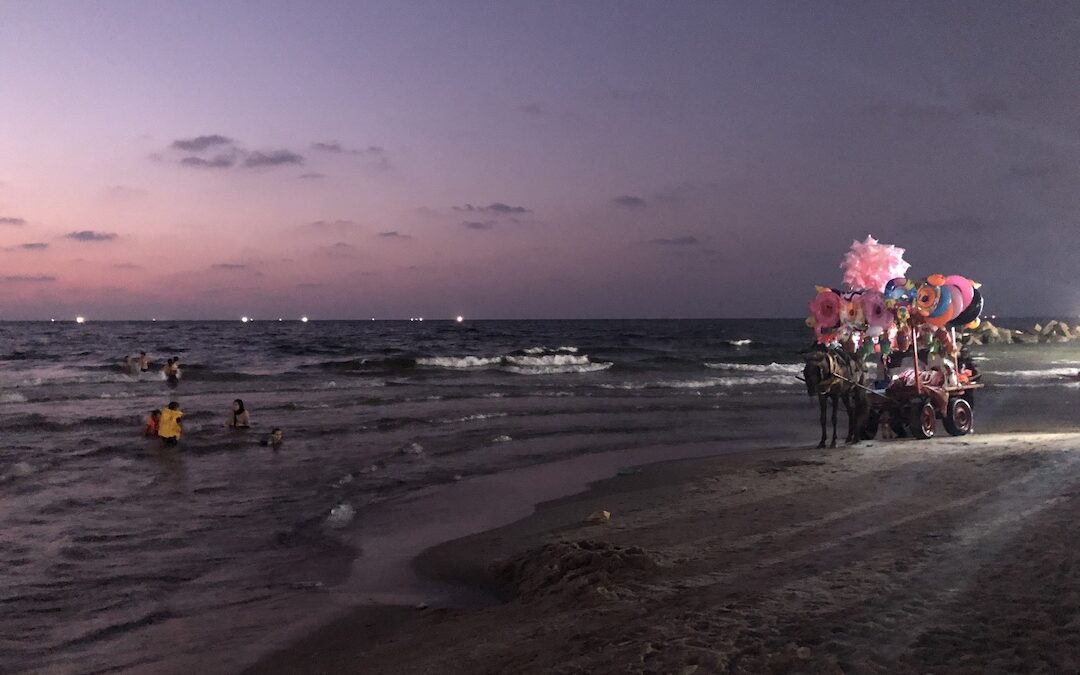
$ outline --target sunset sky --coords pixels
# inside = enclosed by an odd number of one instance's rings
[[[530,2],[67,2],[0,0],[0,319],[88,316],[92,318],[381,317],[569,318],[803,316],[815,283],[839,284],[839,262],[852,240],[870,235],[906,248],[912,275],[961,273],[983,282],[989,310],[1008,315],[1080,314],[1080,11],[1077,5],[1008,3]]]

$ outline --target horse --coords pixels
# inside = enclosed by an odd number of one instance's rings
[[[849,421],[846,443],[857,443],[865,414],[868,407],[864,390],[860,387],[865,381],[866,369],[856,358],[840,349],[817,346],[804,354],[806,363],[803,372],[803,376],[809,397],[817,396],[820,408],[821,438],[817,448],[825,448],[827,439],[826,424],[827,403],[831,399],[833,403],[832,414],[832,426],[833,430],[831,447],[835,448],[837,444],[837,420],[839,403],[843,403]]]

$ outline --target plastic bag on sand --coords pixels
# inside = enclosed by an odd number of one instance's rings
[[[587,521],[591,523],[606,523],[610,521],[611,517],[611,513],[605,510],[601,510],[593,513],[588,516]]]
[[[355,509],[350,505],[346,503],[342,503],[337,506],[332,508],[326,520],[326,524],[331,527],[338,528],[343,527],[349,523],[355,516]]]

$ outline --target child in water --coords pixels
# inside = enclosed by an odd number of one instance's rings
[[[260,445],[274,448],[275,449],[279,448],[283,442],[283,431],[279,428],[274,428],[272,429],[269,437],[261,442]]]
[[[158,434],[163,440],[166,445],[176,445],[182,434],[182,428],[181,419],[183,415],[178,402],[173,401],[168,404],[168,406],[160,412],[160,420],[158,428]]]
[[[158,438],[159,427],[161,416],[161,411],[156,409],[150,411],[148,416],[145,421],[144,436],[148,438]]]
[[[245,407],[244,402],[240,399],[235,399],[233,403],[231,412],[227,421],[227,426],[231,428],[240,429],[246,429],[250,427],[250,417],[248,412]]]

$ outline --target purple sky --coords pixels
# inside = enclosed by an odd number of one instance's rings
[[[470,316],[475,318],[803,316],[815,283],[839,284],[839,262],[852,240],[870,235],[906,248],[912,275],[961,273],[983,282],[990,312],[1080,315],[1080,5],[1015,3],[517,2],[0,2],[0,318],[157,318]]]

